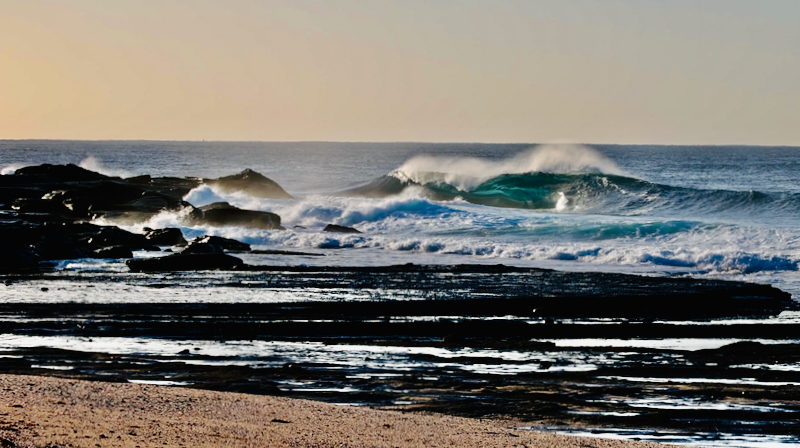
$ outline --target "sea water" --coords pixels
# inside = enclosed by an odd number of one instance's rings
[[[741,280],[771,284],[800,298],[800,148],[782,147],[380,143],[168,142],[130,141],[0,141],[0,171],[5,175],[28,165],[73,163],[107,175],[125,177],[139,175],[217,178],[250,168],[272,178],[293,195],[293,199],[266,199],[199,186],[184,198],[196,207],[223,200],[242,208],[279,213],[286,231],[188,225],[180,212],[164,212],[145,222],[122,226],[129,231],[178,226],[188,238],[209,234],[238,239],[259,248],[319,253],[325,257],[236,254],[249,264],[354,266],[406,264],[501,264],[575,271],[602,271],[649,275]],[[441,369],[504,376],[543,371],[588,372],[607,366],[691,363],[680,354],[656,353],[645,360],[634,348],[695,350],[719,347],[739,339],[656,339],[552,340],[561,347],[632,347],[631,352],[485,350],[327,344],[305,341],[232,341],[5,334],[0,335],[0,352],[33,346],[154,357],[170,356],[190,348],[213,358],[186,362],[271,368],[299,362],[324,363],[350,370],[348,378],[387,376]],[[310,289],[230,288],[230,273],[212,272],[150,276],[130,274],[121,260],[63,260],[44,283],[29,279],[0,287],[3,302],[54,303],[225,303],[330,300],[329,295]],[[773,434],[670,434],[606,428],[587,434],[573,428],[564,433],[671,442],[705,446],[794,446],[798,438]],[[624,378],[609,379],[624,382],[675,382],[793,387],[798,383],[762,384],[752,378]],[[380,291],[342,289],[336,300],[370,300]],[[799,314],[791,311],[755,322],[772,325],[797,323]],[[691,406],[691,402],[630,402],[631,415],[648,406]],[[362,234],[325,233],[321,230],[330,223],[356,227]],[[756,371],[767,369],[797,372],[797,364],[738,366]],[[279,384],[282,390],[326,390],[313,383]],[[797,344],[797,340],[750,339],[759,342]],[[69,363],[50,363],[42,368],[71,369]],[[169,379],[131,379],[179,385]],[[676,325],[706,325],[702,322],[665,322]],[[438,361],[420,360],[419,355],[434,356]],[[136,258],[156,254],[136,251]],[[601,319],[584,324],[607,324]],[[19,316],[0,316],[17,322]],[[475,357],[485,363],[463,361]],[[342,385],[344,392],[359,391]],[[119,224],[101,219],[98,224]],[[435,383],[436,376],[422,377]]]
[[[412,263],[495,263],[573,270],[599,270],[658,275],[682,275],[742,280],[771,284],[795,295],[800,294],[800,181],[800,148],[788,147],[474,144],[385,143],[338,143],[86,141],[0,141],[0,170],[6,175],[23,166],[45,163],[73,163],[105,174],[123,177],[141,175],[215,178],[251,168],[275,180],[293,195],[295,199],[261,199],[202,186],[190,192],[185,199],[197,207],[221,200],[242,207],[279,213],[286,231],[187,225],[179,213],[163,213],[144,223],[125,227],[135,231],[146,227],[180,227],[188,237],[210,234],[239,239],[259,248],[321,251],[330,256],[302,260],[303,264],[373,265]],[[328,223],[356,227],[364,234],[333,234],[320,231]],[[288,263],[280,257],[251,257],[248,263]]]

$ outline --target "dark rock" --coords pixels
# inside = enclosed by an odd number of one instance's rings
[[[176,228],[167,228],[163,229],[145,229],[145,238],[149,240],[153,244],[161,246],[185,246],[187,243],[180,229]]]
[[[204,243],[218,246],[225,250],[241,252],[251,251],[250,245],[239,241],[227,238],[215,236],[201,236],[192,241],[192,244],[197,244]]]
[[[221,226],[241,226],[268,230],[279,229],[284,230],[280,225],[281,218],[276,214],[268,212],[249,210],[243,210],[224,202],[218,202],[199,208],[202,212],[202,221],[206,224]]]
[[[144,187],[119,180],[108,180],[65,185],[70,189],[57,189],[47,194],[42,198],[63,203],[73,213],[92,218],[99,216],[105,216],[115,219],[123,218],[130,223],[147,219],[163,210],[180,210],[186,204],[179,198],[174,198],[156,191],[149,190]]]
[[[212,203],[198,208],[204,213],[208,211],[216,210],[239,209],[226,202],[216,202]]]
[[[110,247],[107,247],[95,250],[93,253],[93,257],[96,258],[117,259],[124,258],[133,258],[132,252],[129,247],[119,246],[114,246]]]
[[[179,271],[212,270],[230,270],[244,264],[241,259],[225,254],[193,254],[185,255],[181,253],[162,257],[142,259],[132,259],[127,261],[126,264],[132,272],[156,272]]]
[[[18,271],[22,271],[36,268],[42,259],[32,248],[23,246],[18,246],[14,247],[6,247],[0,251],[0,272]]]
[[[193,189],[200,185],[201,183],[200,179],[193,178],[161,177],[159,178],[152,178],[146,186],[147,190],[156,192],[179,201]],[[140,181],[135,183],[138,185],[144,184]]]
[[[37,166],[32,166],[16,169],[15,176],[31,176],[44,177],[60,181],[68,182],[89,181],[94,180],[109,179],[109,177],[80,167],[73,164],[63,165],[58,165],[45,164]]]
[[[237,174],[212,180],[205,181],[206,184],[213,186],[225,191],[240,191],[245,192],[252,196],[267,198],[284,198],[289,199],[293,198],[280,185],[268,178],[250,169],[247,169]]]
[[[60,260],[71,259],[88,258],[92,256],[92,249],[85,243],[74,240],[66,235],[47,235],[30,246],[43,260]]]
[[[176,209],[180,206],[172,202],[169,198],[153,193],[148,192],[143,196],[123,204],[134,211],[148,212],[151,213],[157,213],[163,210]]]
[[[132,233],[116,227],[107,226],[84,240],[89,244],[100,247],[121,246],[134,250],[160,251],[161,250],[143,235]]]
[[[199,243],[193,242],[186,247],[180,254],[186,255],[193,254],[220,254],[224,253],[224,249],[218,245],[206,243]]]
[[[82,218],[74,216],[67,216],[62,214],[40,213],[19,213],[15,216],[20,220],[29,223],[39,223],[62,224],[78,221]]]
[[[454,333],[450,333],[452,334],[447,334],[442,340],[443,343],[448,344],[463,344],[466,340],[466,339],[463,335]]]
[[[349,233],[363,233],[355,228],[350,227],[332,224],[328,224],[323,230],[325,232]]]
[[[0,203],[9,206],[17,199],[41,199],[46,192],[44,190],[36,188],[12,187],[0,187]]]
[[[71,213],[71,210],[69,209],[60,202],[51,200],[24,198],[19,198],[14,200],[11,208],[22,213],[42,213],[58,215],[67,215]]]
[[[113,252],[103,252],[102,257],[130,257],[130,249],[160,250],[154,246],[142,235],[134,234],[112,226],[99,226],[87,223],[49,222],[33,222],[29,220],[25,223],[0,225],[0,230],[6,239],[13,242],[15,250],[0,250],[10,258],[13,253],[15,259],[32,251],[41,260],[56,260],[98,257],[97,250],[114,246],[120,246],[127,249],[115,248]],[[22,263],[26,265],[31,263]]]
[[[273,250],[251,250],[250,253],[260,255],[277,255],[300,256],[320,256],[324,257],[326,255],[319,253],[299,252],[295,251]]]
[[[125,181],[134,184],[143,185],[147,185],[151,183],[152,177],[149,175],[142,175],[140,176],[136,176],[128,178],[125,178]]]
[[[100,181],[102,182],[86,183],[77,188],[62,191],[60,196],[65,200],[80,198],[84,198],[91,201],[96,204],[122,204],[136,199],[142,196],[147,190],[139,186],[129,184],[123,181]]]

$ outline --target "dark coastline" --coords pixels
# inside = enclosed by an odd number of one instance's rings
[[[411,370],[303,361],[303,356],[221,357],[190,350],[169,355],[96,353],[44,348],[16,349],[0,360],[3,372],[111,381],[143,380],[172,381],[206,389],[275,395],[486,418],[515,418],[541,428],[572,427],[654,428],[660,431],[681,431],[792,435],[800,422],[800,388],[770,383],[800,383],[799,372],[746,368],[748,364],[790,363],[800,361],[800,350],[791,341],[798,333],[798,325],[714,324],[714,317],[766,317],[797,306],[787,295],[771,287],[741,283],[520,269],[501,266],[403,266],[380,268],[249,267],[227,273],[225,285],[255,288],[327,290],[332,301],[240,304],[198,303],[170,304],[135,303],[113,304],[52,303],[48,304],[0,303],[0,332],[27,336],[116,337],[196,341],[275,341],[382,347],[428,347],[454,351],[485,350],[483,357],[414,353],[403,358],[418,366]],[[625,347],[562,347],[538,339],[565,339],[599,338],[754,338],[787,339],[786,344],[766,345],[755,342],[742,342],[711,350],[684,350]],[[559,358],[619,358],[588,372],[563,370],[563,361],[512,361],[491,353],[509,351]],[[686,399],[732,405],[727,409],[679,409],[633,408],[626,402],[655,396],[667,401]],[[381,290],[386,297],[418,297],[414,300],[335,301],[344,290]],[[501,375],[452,367],[457,365],[520,366],[534,370]],[[52,274],[6,276],[8,292],[16,283],[35,279],[44,285]],[[181,288],[194,274],[185,273],[170,284],[159,278],[158,288]],[[779,406],[784,412],[774,413],[735,407],[742,404]],[[670,307],[645,307],[642,316],[635,313],[635,301],[666,304]],[[703,322],[699,326],[664,322],[659,319]],[[581,307],[591,300],[605,303],[603,308]],[[238,359],[254,366],[221,365]],[[740,378],[750,378],[749,383],[736,384]],[[570,288],[586,290],[582,297]],[[596,321],[614,314],[626,316]],[[724,306],[741,301],[743,307]],[[79,275],[67,280],[81,282]]]

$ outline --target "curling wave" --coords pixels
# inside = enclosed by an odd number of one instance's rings
[[[503,174],[482,181],[460,178],[454,183],[452,174],[433,172],[420,172],[409,174],[399,170],[377,179],[365,185],[342,192],[345,196],[386,197],[399,194],[410,188],[416,188],[427,198],[443,201],[461,199],[472,203],[496,207],[601,213],[606,214],[639,215],[656,211],[672,211],[691,212],[696,215],[754,212],[767,209],[773,214],[796,216],[800,214],[800,195],[796,193],[771,194],[754,191],[707,190],[668,186],[626,176],[601,173],[579,173],[569,174],[538,172]]]

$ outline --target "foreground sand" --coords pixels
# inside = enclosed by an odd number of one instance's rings
[[[32,376],[0,375],[0,435],[2,446],[39,447],[143,447],[162,446],[321,447],[612,447],[666,447],[660,444],[591,439],[515,430],[513,423],[452,417],[435,414],[422,414],[339,406],[325,403],[276,397],[207,391],[184,388],[84,381]]]

